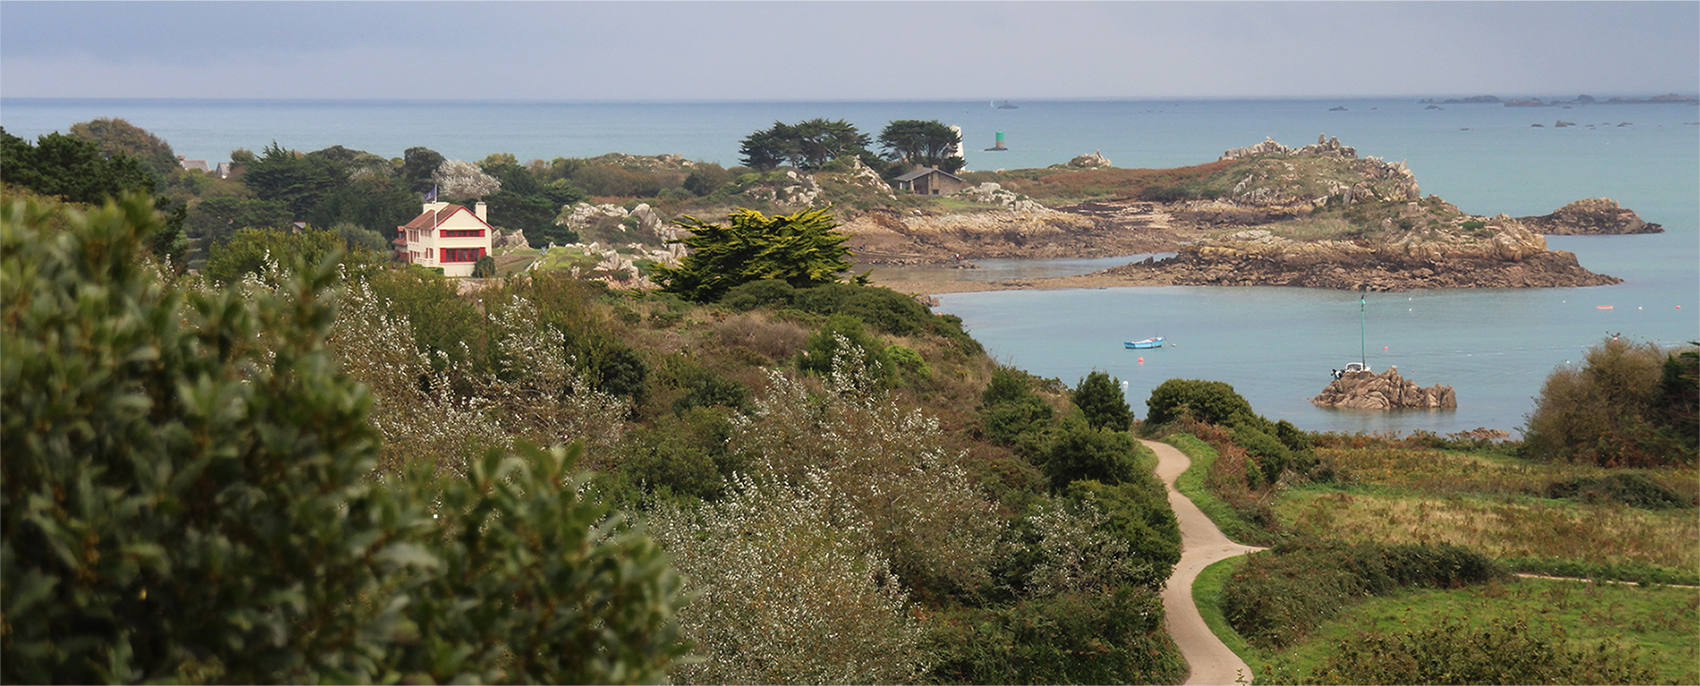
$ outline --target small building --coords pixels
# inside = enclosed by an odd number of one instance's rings
[[[441,268],[444,275],[454,277],[471,276],[476,262],[491,252],[494,229],[487,221],[487,204],[477,202],[475,211],[462,206],[441,202],[430,202],[423,205],[422,214],[405,225],[398,227],[398,235],[394,242],[398,256],[402,261],[430,268]]]
[[[918,195],[946,195],[966,188],[970,185],[966,180],[944,171],[929,167],[921,167],[896,178],[895,182],[898,187]]]

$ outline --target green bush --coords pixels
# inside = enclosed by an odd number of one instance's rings
[[[1276,438],[1255,428],[1249,423],[1243,423],[1233,428],[1234,442],[1251,456],[1260,472],[1259,482],[1272,484],[1278,481],[1282,472],[1286,469],[1291,460],[1289,448]]]
[[[1524,619],[1495,619],[1481,627],[1460,619],[1448,618],[1436,626],[1421,629],[1363,633],[1347,639],[1335,648],[1302,682],[1320,684],[1605,684],[1654,683],[1658,673],[1642,660],[1638,650],[1609,640],[1591,647],[1572,646],[1557,626],[1544,631],[1530,627]]]
[[[983,434],[993,443],[1013,447],[1023,442],[1036,442],[1050,425],[1054,414],[1052,407],[1032,389],[1032,377],[1018,370],[1000,366],[993,370],[992,377],[982,395],[978,409]]]
[[[671,617],[678,583],[649,539],[618,527],[618,518],[566,476],[571,457],[534,451],[524,460],[491,453],[470,475],[432,482],[424,472],[389,485],[373,478],[379,436],[367,421],[371,394],[340,371],[323,341],[333,318],[328,296],[336,271],[300,260],[268,287],[181,293],[142,258],[143,244],[159,222],[145,197],[85,213],[11,201],[0,208],[0,304],[6,324],[0,339],[0,432],[1,624],[0,675],[14,682],[208,681],[242,682],[410,680],[643,681],[658,679],[679,651]]]
[[[926,648],[935,662],[926,679],[934,683],[959,684],[1054,684],[1177,683],[1185,678],[1187,666],[1164,629],[1164,612],[1159,595],[1145,588],[1123,588],[1107,594],[1068,594],[1020,602],[1009,608],[955,610],[935,617]]]
[[[1108,484],[1117,484],[1133,480],[1138,470],[1134,455],[1134,443],[1128,435],[1107,430],[1091,428],[1078,418],[1063,421],[1044,453],[1042,468],[1051,483],[1053,490],[1062,490],[1072,482],[1091,479]]]
[[[1687,500],[1643,474],[1635,472],[1618,472],[1602,477],[1575,477],[1551,483],[1546,487],[1544,495],[1549,498],[1562,499],[1572,499],[1584,502],[1612,502],[1649,510],[1694,507],[1696,503]]]
[[[1315,628],[1356,599],[1370,595],[1384,595],[1406,587],[1451,588],[1503,578],[1507,572],[1502,565],[1475,551],[1451,545],[1406,544],[1402,545],[1350,544],[1327,541],[1308,540],[1283,542],[1265,553],[1255,553],[1231,576],[1222,591],[1221,604],[1225,619],[1251,643],[1265,647],[1285,647],[1309,635]]]
[[[745,468],[747,462],[728,450],[727,443],[732,434],[731,411],[720,407],[694,407],[677,414],[661,415],[649,425],[633,428],[621,445],[622,456],[617,468],[627,479],[651,492],[688,496],[705,500],[717,500],[724,492],[726,478]]]
[[[1133,414],[1123,395],[1119,378],[1112,378],[1106,372],[1094,371],[1081,379],[1073,393],[1072,400],[1083,413],[1089,426],[1096,428],[1105,428],[1115,431],[1126,431],[1132,426]]]
[[[1605,466],[1641,467],[1674,464],[1694,465],[1700,458],[1700,429],[1696,428],[1696,355],[1688,351],[1667,351],[1651,343],[1637,344],[1613,336],[1588,350],[1582,366],[1556,369],[1544,383],[1528,421],[1522,448],[1523,456],[1531,459],[1576,461]]]
[[[1227,383],[1215,381],[1171,379],[1154,388],[1147,402],[1148,410],[1146,424],[1153,427],[1169,423],[1188,416],[1209,424],[1230,425],[1255,416],[1251,406]]]
[[[800,370],[824,376],[831,373],[834,359],[845,344],[861,348],[866,356],[866,361],[875,378],[882,381],[889,377],[890,365],[886,357],[884,344],[867,333],[860,319],[849,315],[833,315],[806,341],[803,350],[799,353],[798,366]]]
[[[1134,479],[1120,484],[1108,485],[1089,480],[1073,482],[1064,493],[1065,497],[1080,500],[1091,494],[1091,500],[1108,519],[1101,527],[1103,531],[1124,541],[1130,546],[1131,557],[1139,564],[1149,564],[1152,570],[1146,585],[1154,591],[1160,591],[1180,558],[1180,536],[1177,519],[1167,500],[1166,490],[1151,472],[1139,472]]]

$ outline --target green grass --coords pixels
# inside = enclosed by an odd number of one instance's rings
[[[1367,599],[1348,608],[1322,626],[1310,639],[1280,651],[1249,650],[1240,654],[1261,677],[1257,683],[1301,682],[1343,639],[1374,631],[1384,632],[1432,627],[1447,617],[1462,619],[1473,626],[1486,627],[1493,619],[1525,618],[1534,626],[1557,625],[1573,645],[1590,647],[1610,638],[1639,649],[1643,660],[1657,671],[1661,682],[1691,684],[1700,682],[1700,589],[1519,579],[1452,590],[1410,590],[1394,595]]]
[[[1192,587],[1193,600],[1207,626],[1225,645],[1256,671],[1255,660],[1261,656],[1227,621],[1220,607],[1219,600],[1225,581],[1245,562],[1245,555],[1229,558],[1213,563],[1200,572]]]
[[[1218,498],[1205,485],[1206,476],[1218,456],[1216,450],[1202,440],[1190,434],[1176,434],[1160,439],[1185,453],[1191,459],[1191,465],[1176,479],[1176,489],[1187,497],[1231,540],[1244,545],[1262,545],[1267,543],[1268,536],[1263,534],[1262,530],[1240,518],[1229,505]]]

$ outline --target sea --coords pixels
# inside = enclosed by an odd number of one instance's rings
[[[1520,109],[1493,104],[1427,103],[1415,97],[1366,99],[1067,101],[871,101],[783,102],[556,102],[0,99],[0,128],[29,139],[99,117],[123,118],[167,140],[180,155],[217,164],[238,149],[257,151],[272,144],[305,152],[338,145],[398,159],[407,148],[424,145],[452,159],[479,160],[492,153],[513,153],[520,161],[617,153],[671,155],[728,166],[738,165],[740,140],[756,130],[814,118],[845,120],[874,137],[890,120],[932,119],[961,127],[969,170],[1037,168],[1096,151],[1120,168],[1167,168],[1215,161],[1226,150],[1272,139],[1294,147],[1334,136],[1363,155],[1404,162],[1413,170],[1422,189],[1474,214],[1538,215],[1583,198],[1609,197],[1665,228],[1665,234],[1547,238],[1549,247],[1575,253],[1584,268],[1625,279],[1614,286],[1552,289],[1471,289],[1370,294],[1278,287],[1157,287],[943,294],[935,311],[958,315],[997,360],[1072,385],[1096,369],[1118,378],[1138,416],[1151,389],[1171,377],[1229,382],[1262,415],[1315,431],[1451,433],[1485,427],[1519,434],[1547,376],[1557,368],[1579,364],[1588,348],[1612,336],[1669,347],[1700,339],[1700,108],[1690,104],[1595,104]],[[1460,403],[1456,410],[1355,411],[1318,408],[1309,402],[1331,379],[1330,371],[1361,359],[1377,371],[1392,367],[1419,385],[1450,384]],[[1145,256],[1102,259],[985,261],[973,272],[939,269],[937,278],[1012,278],[1087,273]],[[1156,350],[1126,350],[1122,342],[1162,335],[1170,345]],[[1008,150],[988,151],[1001,134]]]

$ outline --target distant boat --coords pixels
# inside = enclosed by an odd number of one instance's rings
[[[1155,337],[1137,341],[1125,341],[1124,345],[1126,349],[1152,349],[1161,348],[1165,339],[1162,335]]]
[[[1005,110],[1019,109],[1019,107],[1012,104],[1006,100],[1000,104],[995,101],[991,101],[991,106],[996,109],[1007,109]]]

